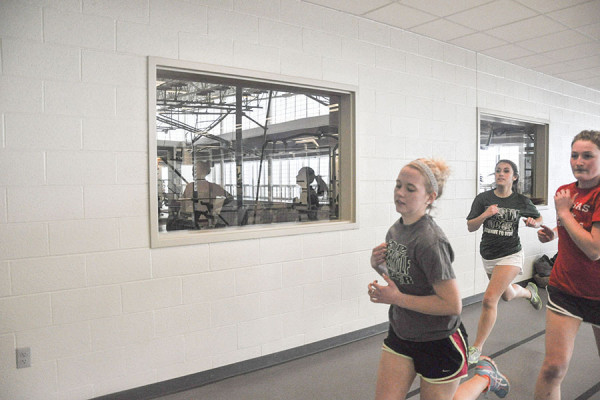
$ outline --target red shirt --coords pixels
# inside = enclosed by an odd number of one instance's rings
[[[600,262],[589,259],[571,238],[566,230],[558,221],[558,254],[549,280],[549,284],[571,295],[594,300],[600,300]],[[590,189],[579,189],[575,182],[560,187],[557,191],[569,189],[572,198],[577,192],[574,205],[571,212],[574,217],[586,231],[590,232],[594,222],[600,222],[600,185]]]

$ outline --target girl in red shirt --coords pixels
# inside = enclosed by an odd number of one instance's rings
[[[570,163],[576,182],[559,187],[554,197],[558,226],[553,229],[543,225],[537,236],[541,242],[548,242],[558,237],[558,253],[548,285],[548,303],[546,315],[546,345],[545,358],[536,383],[535,400],[549,399],[554,400],[560,399],[560,385],[566,374],[573,350],[576,334],[582,322],[591,323],[599,353],[600,351],[600,131],[585,131],[579,133],[572,141]]]

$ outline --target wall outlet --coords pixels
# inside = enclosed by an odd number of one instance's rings
[[[17,348],[16,351],[16,365],[18,369],[21,368],[26,368],[31,367],[31,351],[29,347],[25,347],[27,348]]]

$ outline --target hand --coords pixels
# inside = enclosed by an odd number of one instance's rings
[[[387,286],[380,285],[377,280],[374,281],[368,285],[368,293],[370,297],[371,302],[377,303],[390,304],[399,304],[399,300],[402,294],[399,290],[394,282],[386,275],[382,275],[387,284]]]
[[[484,213],[486,217],[487,218],[488,218],[495,215],[499,212],[497,203],[492,205],[488,206]]]
[[[569,189],[565,189],[556,193],[554,197],[556,212],[557,210],[557,215],[563,213],[570,212],[574,204],[574,201],[577,195],[571,197]]]
[[[539,228],[540,226],[540,225],[534,218],[530,217],[522,219],[527,227]]]
[[[542,224],[541,229],[537,231],[539,241],[543,243],[549,242],[555,239],[555,231],[547,226]]]
[[[377,246],[372,250],[371,261],[371,266],[374,268],[381,264],[385,264],[386,253],[387,249],[387,243],[384,242]]]

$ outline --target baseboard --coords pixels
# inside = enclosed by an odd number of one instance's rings
[[[388,321],[373,326],[323,340],[287,350],[205,371],[124,391],[98,397],[90,400],[148,400],[192,389],[229,378],[277,365],[344,345],[386,332],[388,328]],[[483,301],[483,293],[463,298],[463,307]],[[532,279],[518,283],[521,284],[526,283]]]
[[[388,328],[388,322],[380,324],[298,347],[268,355],[205,371],[116,393],[97,397],[91,400],[149,400],[202,386],[239,375],[270,367],[347,344],[386,332]]]
[[[462,299],[462,303],[463,307],[466,306],[474,304],[482,301],[483,299],[483,293],[482,293],[467,297]]]

